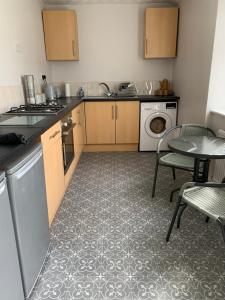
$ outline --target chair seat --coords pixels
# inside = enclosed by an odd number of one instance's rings
[[[204,187],[194,187],[185,190],[182,197],[185,202],[208,215],[208,216],[213,219],[217,221],[218,217],[224,218],[225,216],[225,189],[220,188]]]
[[[190,157],[182,155],[183,154],[172,153],[170,153],[165,155],[160,158],[160,163],[166,165],[173,167],[182,168],[187,169],[191,171],[194,169],[194,159]]]

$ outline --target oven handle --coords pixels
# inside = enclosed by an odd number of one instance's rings
[[[63,129],[62,134],[64,136],[68,136],[69,135],[71,130],[77,125],[76,123],[72,123],[68,130],[64,131]]]

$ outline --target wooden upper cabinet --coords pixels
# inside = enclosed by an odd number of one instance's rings
[[[145,12],[145,37],[144,54],[145,58],[172,58],[176,57],[177,45],[178,18],[179,11],[177,7],[169,7],[165,8],[147,8]]]
[[[87,141],[86,139],[87,144],[115,144],[115,102],[109,101],[105,102],[85,102],[86,128],[86,135]]]
[[[45,40],[45,44],[46,54],[47,60],[64,61],[79,60],[78,38],[77,27],[77,19],[76,14],[74,10],[43,10],[43,24]]]
[[[115,105],[116,105],[115,113],[116,117],[116,144],[138,144],[139,142],[139,101],[117,101]]]

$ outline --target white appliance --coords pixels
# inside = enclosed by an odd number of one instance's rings
[[[156,151],[158,142],[161,137],[162,137],[166,130],[176,125],[177,113],[177,102],[142,102],[141,105],[141,113],[140,136],[140,151]],[[161,150],[168,150],[167,143],[162,145]]]

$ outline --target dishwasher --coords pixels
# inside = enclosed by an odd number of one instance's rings
[[[45,185],[43,161],[42,148],[40,144],[33,147],[16,161],[8,165],[5,171],[6,175],[9,195],[17,245],[24,292],[26,299],[30,295],[43,265],[48,251],[49,243],[49,233],[47,205]]]
[[[24,297],[21,274],[20,272],[19,261],[14,230],[13,225],[12,217],[7,189],[6,180],[3,172],[0,175],[0,239],[1,243],[0,250],[0,299],[15,300],[23,300]]]

